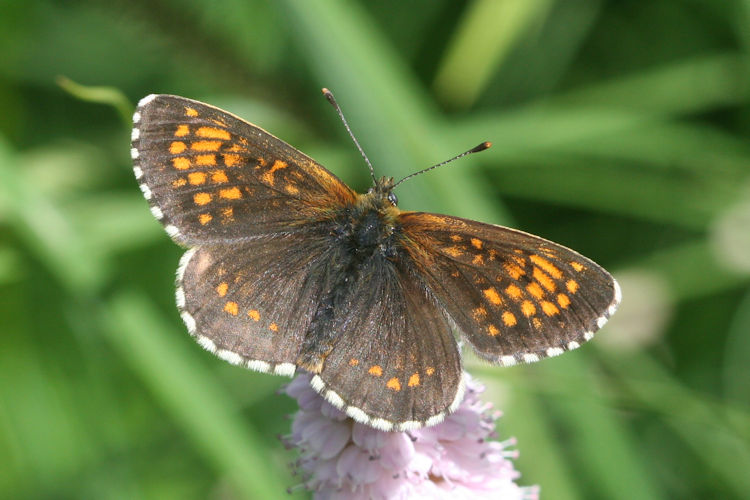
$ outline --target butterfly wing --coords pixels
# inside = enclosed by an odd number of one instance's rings
[[[287,144],[259,128],[217,108],[178,96],[152,95],[142,99],[135,111],[131,153],[136,177],[153,213],[176,242],[193,247],[183,256],[178,273],[176,301],[188,329],[204,347],[231,362],[261,371],[292,374],[303,337],[324,284],[322,269],[330,260],[330,219],[355,200],[356,194],[326,169]]]
[[[324,237],[311,227],[303,234],[297,233],[260,237],[241,243],[210,245],[191,249],[182,257],[177,280],[177,304],[189,331],[203,347],[230,362],[258,371],[289,375],[294,373],[299,352],[325,284],[325,268],[333,257]]]
[[[312,380],[312,386],[330,402],[358,421],[383,430],[407,430],[438,423],[460,403],[463,395],[462,371],[459,351],[450,319],[435,301],[411,266],[394,263],[382,256],[375,256],[361,271],[341,300],[340,313],[331,324],[338,337],[331,352],[326,356],[322,369]]]
[[[416,212],[402,212],[399,217],[403,233],[402,245],[423,276],[429,288],[461,330],[465,338],[482,358],[505,365],[535,361],[576,348],[590,339],[615,311],[620,301],[620,289],[613,277],[596,263],[565,247],[532,235],[504,227],[448,216]]]
[[[313,160],[265,131],[229,113],[203,103],[171,95],[151,95],[141,100],[134,115],[131,154],[133,158],[135,174],[155,216],[164,224],[167,231],[176,242],[189,246],[206,243],[224,242],[293,230],[296,226],[327,217],[331,210],[354,202],[356,194],[335,176]]]

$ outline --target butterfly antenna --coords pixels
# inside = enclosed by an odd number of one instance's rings
[[[491,147],[492,143],[490,142],[484,142],[452,158],[429,167],[406,176],[394,184],[393,187],[394,188],[406,180],[429,171],[451,162],[458,159],[471,154],[483,151]]]
[[[327,88],[323,88],[322,93],[334,108],[338,114],[346,129],[368,166],[374,183],[377,183],[373,167],[370,161],[351,130],[346,119],[345,118],[341,109],[337,103],[331,91]]]

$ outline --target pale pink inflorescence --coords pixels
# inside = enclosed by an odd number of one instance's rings
[[[300,374],[287,386],[286,393],[297,400],[300,409],[294,417],[291,436],[284,439],[288,445],[299,449],[300,456],[294,467],[304,477],[304,487],[315,492],[315,498],[320,500],[463,499],[538,499],[538,487],[520,487],[514,482],[519,476],[510,459],[517,457],[517,451],[508,449],[516,440],[494,441],[496,422],[501,413],[492,410],[491,404],[481,402],[478,397],[485,387],[467,376],[465,396],[459,408],[441,423],[431,427],[405,432],[384,432],[356,422],[328,403],[310,387],[310,374]]]

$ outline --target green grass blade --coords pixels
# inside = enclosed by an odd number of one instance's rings
[[[285,491],[288,479],[282,476],[264,454],[259,432],[241,419],[239,409],[223,393],[220,385],[197,358],[198,350],[188,350],[184,344],[174,340],[179,334],[170,328],[148,302],[135,292],[121,291],[102,309],[102,318],[112,343],[169,412],[186,435],[214,466],[219,476],[227,476],[240,495],[247,498],[286,498]]]
[[[550,0],[478,0],[470,4],[444,54],[434,82],[435,95],[449,106],[462,109],[472,105],[520,38],[547,15],[554,2]]]

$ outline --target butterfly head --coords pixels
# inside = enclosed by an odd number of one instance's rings
[[[467,155],[488,149],[493,144],[490,142],[484,142],[450,159],[413,173],[404,177],[395,183],[393,177],[382,177],[378,180],[375,176],[373,166],[354,135],[332,93],[327,88],[323,88],[322,92],[331,105],[334,107],[351,138],[368,166],[371,176],[374,182],[374,186],[368,190],[368,194],[361,198],[361,201],[373,202],[380,207],[397,207],[398,199],[396,195],[392,192],[395,187],[406,180],[439,167]]]
[[[382,228],[390,228],[387,232],[391,231],[400,212],[397,206],[398,200],[396,196],[393,192],[394,184],[394,179],[391,177],[382,177],[374,182],[374,185],[365,193],[357,196],[356,211],[361,216],[366,216],[368,213],[376,215],[383,225]]]
[[[395,207],[398,203],[398,199],[393,190],[395,185],[393,177],[388,177],[384,176],[375,182],[374,186],[368,190],[368,195],[371,195],[378,202],[382,204],[389,204]]]

